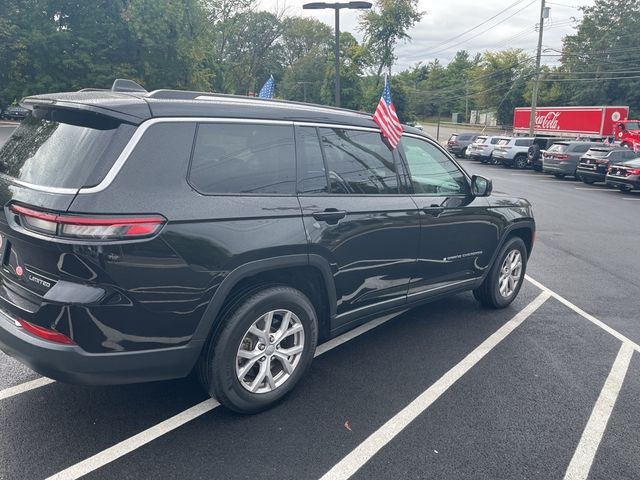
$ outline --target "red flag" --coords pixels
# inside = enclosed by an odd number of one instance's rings
[[[392,148],[396,148],[401,138],[403,132],[403,128],[397,115],[396,110],[391,98],[389,78],[385,75],[385,86],[381,97],[372,119],[377,123],[381,130],[383,136],[387,138]]]

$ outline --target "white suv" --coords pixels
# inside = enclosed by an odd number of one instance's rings
[[[496,161],[496,162],[508,167],[514,166],[519,169],[525,169],[528,165],[528,159],[527,155],[529,147],[533,144],[535,138],[529,137],[504,137],[499,140],[497,145],[493,152],[493,157]]]
[[[499,140],[504,137],[496,136],[491,136],[481,135],[467,148],[467,156],[472,159],[478,160],[484,163],[495,163],[492,154]]]

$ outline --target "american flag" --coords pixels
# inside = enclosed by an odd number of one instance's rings
[[[396,110],[391,97],[389,77],[385,75],[385,83],[384,90],[372,119],[379,125],[383,135],[387,138],[392,148],[396,148],[401,138],[403,132],[403,128],[397,115]]]
[[[274,96],[275,86],[275,82],[272,74],[270,77],[265,83],[261,89],[258,96],[261,98],[273,98]]]

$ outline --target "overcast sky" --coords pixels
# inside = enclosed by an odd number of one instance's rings
[[[438,57],[445,65],[459,49],[465,49],[472,53],[509,48],[521,48],[534,55],[537,42],[535,27],[539,20],[540,0],[420,0],[420,10],[426,13],[421,22],[410,31],[411,42],[397,46],[398,63],[393,70],[398,71],[411,67],[421,61],[426,63]],[[581,11],[576,7],[593,4],[595,0],[561,0],[557,3],[547,1],[547,6],[551,8],[549,19],[545,21],[543,48],[561,49],[563,36],[574,32],[572,19],[581,18]],[[302,5],[311,0],[261,0],[260,7],[270,10],[285,5],[289,15],[303,15],[316,18],[333,27],[333,10],[302,10]],[[358,10],[341,10],[341,31],[351,31],[360,41],[363,35],[357,30]],[[445,44],[444,42],[489,19],[517,1],[514,6],[490,21],[462,36]],[[558,57],[544,57],[543,63],[552,64]],[[557,53],[550,50],[547,54]]]

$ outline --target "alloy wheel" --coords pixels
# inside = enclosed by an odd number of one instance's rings
[[[498,283],[498,288],[501,296],[505,298],[509,297],[514,293],[521,278],[522,272],[522,256],[519,250],[513,249],[506,255],[501,268]]]

